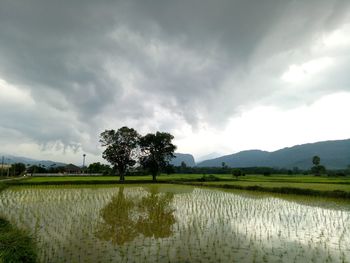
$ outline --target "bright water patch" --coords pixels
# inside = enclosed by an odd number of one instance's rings
[[[338,205],[335,210],[328,207],[326,200],[315,199],[316,204],[324,203],[326,206],[311,206],[278,198],[232,192],[170,185],[156,185],[152,186],[78,188],[51,187],[23,187],[7,189],[0,194],[0,212],[18,226],[28,229],[38,240],[40,262],[350,262],[350,206],[346,204]]]

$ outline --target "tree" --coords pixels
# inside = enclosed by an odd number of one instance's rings
[[[33,165],[27,168],[27,172],[33,175],[35,173],[47,173],[47,169],[43,167],[40,165]]]
[[[321,161],[319,156],[314,156],[312,159],[312,163],[315,165],[311,168],[311,172],[315,174],[314,175],[318,176],[325,173],[326,171],[326,170],[325,166],[321,165],[320,166],[320,161]]]
[[[320,157],[318,156],[314,156],[312,160],[312,162],[314,165],[315,166],[319,165],[320,163]]]
[[[151,173],[154,181],[156,181],[156,177],[159,173],[161,169],[165,168],[169,163],[170,160],[175,157],[174,152],[176,150],[176,146],[172,144],[173,137],[171,134],[163,132],[157,132],[154,134],[150,133],[140,138],[140,142],[141,152],[142,154],[140,160],[141,165]]]
[[[89,173],[103,173],[101,174],[105,175],[109,174],[111,170],[110,166],[105,164],[101,164],[100,162],[95,162],[90,164],[87,169]]]
[[[239,169],[233,169],[232,171],[232,175],[236,177],[236,180],[238,180],[238,177],[243,175],[242,171]]]
[[[25,164],[21,163],[14,163],[13,165],[12,163],[9,173],[15,176],[21,175],[26,169],[26,168]]]
[[[221,165],[222,165],[222,169],[225,170],[228,168],[228,167],[225,162],[222,162]]]
[[[100,134],[100,141],[103,147],[107,147],[103,153],[103,158],[113,165],[118,172],[120,177],[120,181],[125,181],[125,174],[128,169],[136,164],[137,152],[140,136],[134,128],[129,128],[124,126],[116,131],[114,130],[106,130]]]

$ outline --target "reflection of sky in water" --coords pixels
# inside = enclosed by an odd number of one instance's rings
[[[190,222],[194,222],[204,231],[214,231],[211,229],[219,229],[224,236],[230,233],[235,233],[250,238],[256,242],[270,247],[283,248],[283,243],[305,246],[305,248],[311,248],[315,246],[333,253],[344,251],[350,257],[348,248],[350,247],[350,214],[348,210],[334,210],[311,206],[306,206],[276,198],[271,198],[253,199],[248,197],[215,191],[201,189],[193,192],[191,196],[185,197],[178,196],[175,203],[179,216],[179,224],[183,223],[191,228]]]
[[[128,258],[138,262],[171,262],[196,261],[201,258],[204,262],[231,262],[235,260],[241,262],[280,262],[323,262],[327,260],[334,262],[346,262],[350,257],[350,214],[348,205],[339,203],[336,210],[288,201],[279,198],[267,197],[261,198],[245,193],[241,195],[221,191],[170,185],[160,185],[155,187],[126,187],[120,192],[118,187],[96,188],[65,188],[61,187],[43,188],[15,188],[6,190],[0,194],[0,211],[8,218],[20,226],[27,228],[38,237],[41,260],[45,262],[72,262],[77,261],[96,262],[117,261],[124,262]],[[320,199],[313,199],[317,202],[327,205],[327,201]]]

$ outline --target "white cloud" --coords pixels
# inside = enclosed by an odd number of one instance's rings
[[[5,80],[0,78],[0,103],[5,104],[12,104],[12,106],[16,106],[16,104],[19,104],[25,106],[33,106],[35,103],[28,90],[22,89],[19,88],[6,82]]]
[[[300,82],[309,80],[316,77],[332,65],[332,59],[328,57],[323,57],[325,58],[320,58],[309,61],[306,62],[300,65],[296,65],[294,64],[289,66],[288,70],[284,73],[283,74],[281,78],[285,81],[288,82]]]
[[[308,143],[332,139],[345,139],[349,138],[350,130],[350,124],[347,120],[350,109],[350,92],[344,92],[325,96],[310,105],[306,105],[294,109],[284,110],[275,107],[263,106],[256,107],[252,109],[244,111],[241,116],[232,118],[225,129],[221,130],[214,130],[207,127],[197,133],[193,133],[185,139],[178,142],[181,151],[191,150],[198,156],[210,153],[220,148],[221,154],[228,154],[249,149],[259,149],[271,151],[298,144]]]

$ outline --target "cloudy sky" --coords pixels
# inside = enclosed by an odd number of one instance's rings
[[[142,134],[159,130],[173,133],[178,152],[191,153],[197,158],[211,153],[226,154],[249,149],[273,150],[297,144],[350,137],[350,1],[332,0],[157,0],[56,0],[0,0],[0,152],[35,158],[80,163],[85,152],[88,162],[100,160],[102,151],[98,141],[100,133],[106,129],[116,129],[125,125],[136,128]]]

